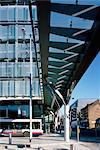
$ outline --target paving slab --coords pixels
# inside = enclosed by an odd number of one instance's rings
[[[58,134],[44,134],[44,135],[37,137],[33,137],[32,141],[33,142],[29,143],[29,138],[25,137],[12,137],[12,144],[9,144],[9,137],[0,137],[0,150],[6,150],[4,149],[13,150],[21,150],[19,149],[24,150],[70,150],[70,145],[72,144],[74,148],[73,150],[100,150],[100,144],[98,143],[82,142],[78,142],[78,144],[76,140],[70,140],[70,142],[68,143],[64,141],[64,137],[62,135]],[[22,143],[25,146],[22,148],[18,148],[21,146]],[[6,146],[7,148],[4,147]],[[18,146],[19,144],[19,147]]]

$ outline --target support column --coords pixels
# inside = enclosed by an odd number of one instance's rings
[[[69,105],[64,105],[64,141],[69,142]]]
[[[55,125],[55,134],[57,132],[58,124],[58,118],[56,113],[55,115],[55,119],[54,117]]]
[[[46,132],[50,133],[50,113],[48,116],[48,131]]]
[[[46,126],[45,119],[45,115],[43,113],[43,128],[45,134],[46,132]]]

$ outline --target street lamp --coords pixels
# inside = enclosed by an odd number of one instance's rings
[[[31,143],[32,137],[32,42],[31,44],[32,40],[31,33],[30,35],[30,136],[29,140]]]
[[[33,63],[32,58],[32,38],[30,33],[30,77],[29,75],[30,83],[30,99],[29,103],[30,115],[30,133],[29,142],[31,142],[32,138],[32,61]],[[25,28],[22,28],[23,36],[24,40],[25,38]]]

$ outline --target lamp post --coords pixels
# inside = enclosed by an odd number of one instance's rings
[[[30,115],[30,133],[29,142],[31,142],[32,138],[32,61],[33,63],[32,58],[32,38],[30,33],[30,53],[29,51],[30,55],[30,77],[29,75],[30,83],[30,99],[29,103]],[[23,36],[24,41],[25,39],[25,28],[22,28]]]
[[[31,46],[32,38],[30,33],[30,136],[29,140],[31,143],[32,137],[32,44]]]

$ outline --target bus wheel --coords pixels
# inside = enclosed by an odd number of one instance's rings
[[[30,135],[28,131],[26,131],[23,133],[24,137],[29,137],[29,135]]]

